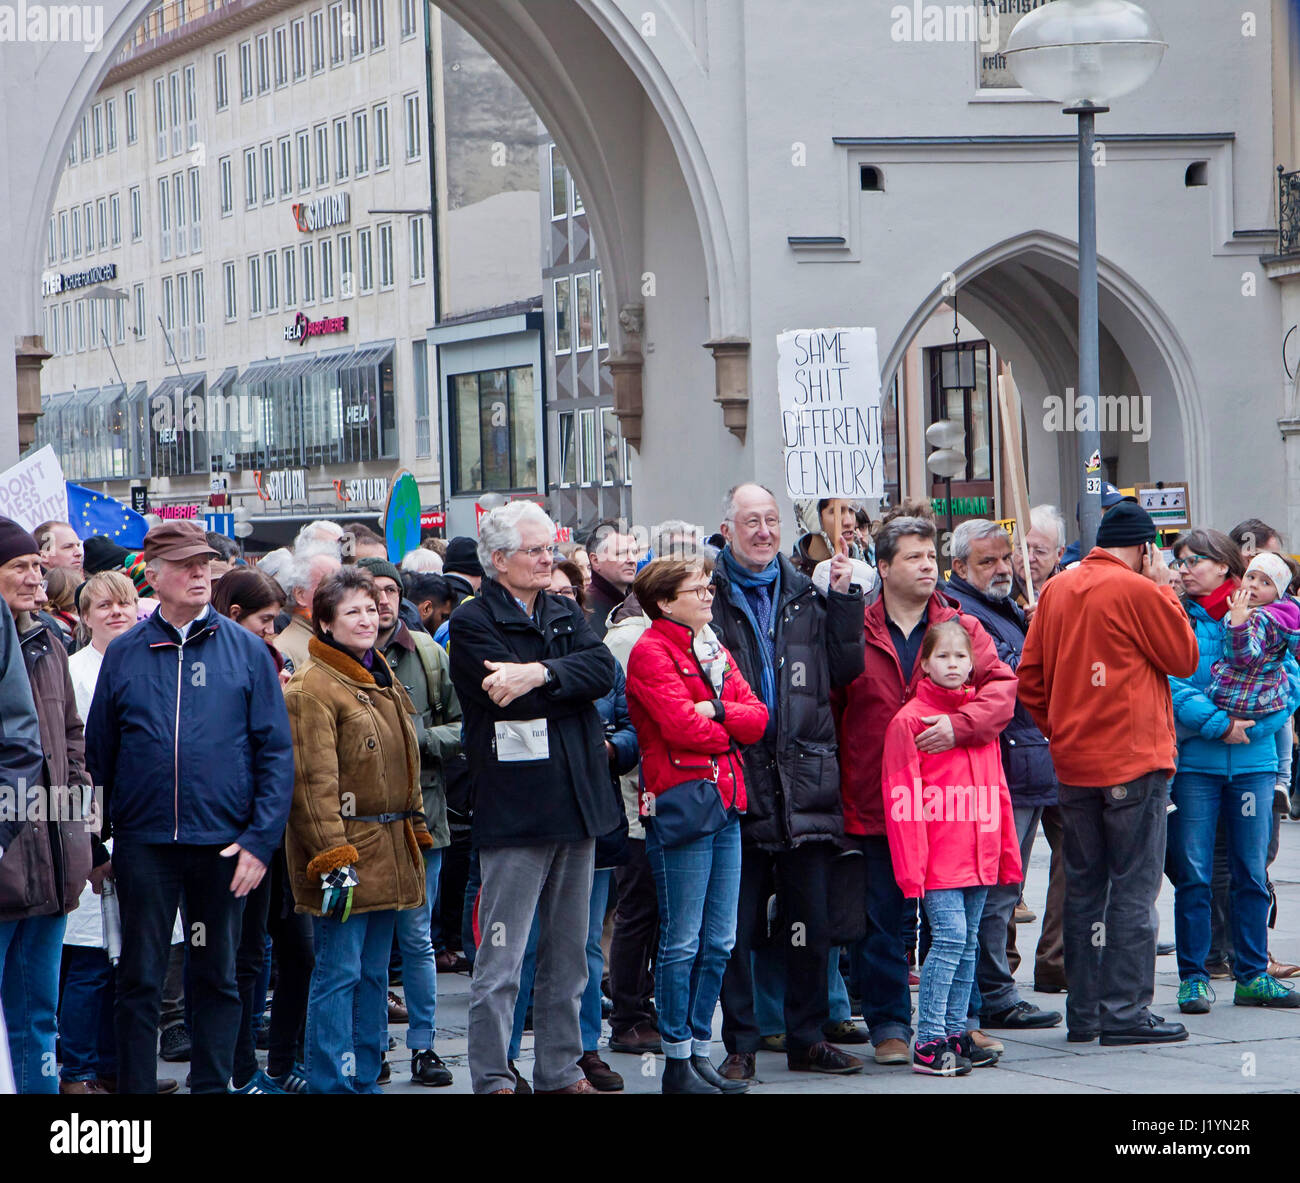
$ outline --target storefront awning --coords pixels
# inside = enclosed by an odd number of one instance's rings
[[[238,366],[231,366],[224,369],[214,383],[209,386],[209,393],[223,395],[227,388],[235,382],[238,372]]]
[[[119,384],[105,386],[100,389],[97,396],[91,405],[95,408],[107,407],[126,394],[126,386]]]
[[[72,397],[65,409],[84,410],[91,405],[100,392],[98,387],[81,388],[74,392]]]
[[[367,368],[377,365],[386,359],[395,349],[395,340],[390,339],[385,341],[363,344],[359,346],[348,360],[340,368],[344,370],[354,370]]]
[[[305,373],[314,373],[330,369],[341,370],[348,359],[353,355],[354,349],[346,348],[316,355]]]
[[[156,399],[160,398],[173,399],[179,391],[182,398],[194,393],[206,380],[206,373],[201,372],[166,378],[154,388],[152,397]]]
[[[281,364],[278,359],[261,359],[252,363],[241,372],[236,380],[236,385],[244,386],[254,382],[262,382],[271,377]]]

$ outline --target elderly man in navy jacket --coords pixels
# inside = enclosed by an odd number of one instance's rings
[[[996,646],[998,657],[1014,671],[1018,667],[1028,624],[1025,614],[1011,599],[1013,576],[1010,537],[999,524],[979,518],[961,523],[952,534],[952,576],[945,590],[959,603],[962,611],[977,618]],[[990,887],[981,919],[976,989],[972,996],[972,1018],[978,1013],[980,1026],[989,1029],[1018,1029],[1052,1027],[1060,1023],[1060,1012],[1044,1011],[1019,997],[1007,957],[1008,926],[1020,894],[1020,885]],[[1026,870],[1044,807],[1057,804],[1057,784],[1047,741],[1020,702],[1001,737],[1003,765],[1012,801],[1022,864]]]
[[[264,641],[209,607],[209,563],[215,556],[196,522],[172,520],[148,531],[143,550],[147,574],[159,600],[159,610],[108,646],[86,724],[86,765],[105,796],[105,826],[114,836],[113,870],[122,912],[123,946],[117,981],[116,1024],[120,1093],[156,1092],[156,1040],[162,989],[176,908],[182,904],[190,955],[193,1023],[192,1092],[225,1092],[230,1081],[242,1003],[236,986],[235,961],[245,896],[259,883],[283,834],[293,795],[293,757],[288,718],[274,662]]]

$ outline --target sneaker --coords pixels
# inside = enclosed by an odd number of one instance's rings
[[[912,1052],[912,1068],[915,1073],[943,1076],[957,1076],[960,1070],[958,1054],[947,1039],[937,1039],[923,1043],[915,1043]],[[966,1072],[970,1070],[968,1061]]]
[[[288,1072],[280,1076],[271,1076],[270,1078],[283,1092],[291,1094],[306,1094],[308,1090],[308,1084],[304,1065],[295,1063]]]
[[[1215,997],[1214,992],[1206,979],[1197,977],[1180,981],[1177,998],[1180,1011],[1185,1014],[1202,1014],[1209,1013]]]
[[[784,1053],[786,1050],[786,1035],[782,1033],[771,1035],[765,1035],[760,1037],[760,1050],[776,1053]]]
[[[1021,1030],[1050,1028],[1060,1024],[1062,1017],[1060,1012],[1043,1010],[1026,1000],[1019,1000],[1010,1007],[998,1012],[986,1012],[980,1016],[981,1027],[991,1029]]]
[[[840,1050],[830,1043],[824,1041],[815,1044],[800,1053],[787,1051],[787,1067],[789,1071],[816,1072],[839,1075],[859,1073],[864,1065],[861,1060]]]
[[[1001,1053],[979,1043],[973,1038],[973,1032],[968,1031],[957,1037],[950,1037],[950,1042],[954,1042],[959,1056],[959,1062],[964,1059],[974,1068],[995,1066],[999,1061]]]
[[[853,1045],[865,1044],[869,1042],[869,1036],[866,1030],[850,1020],[829,1022],[824,1025],[823,1030],[827,1040],[833,1043]]]
[[[389,1025],[400,1025],[409,1023],[409,1014],[403,999],[390,989],[387,996],[387,1012]]]
[[[234,1083],[233,1079],[228,1083],[227,1094],[282,1094],[286,1091],[273,1081],[263,1070],[259,1069],[245,1085],[237,1088]]]
[[[176,1024],[162,1031],[159,1056],[163,1060],[169,1062],[181,1062],[191,1060],[192,1046],[191,1038],[183,1024]]]
[[[600,1092],[622,1091],[624,1087],[624,1078],[602,1060],[596,1050],[586,1052],[579,1058],[578,1065],[589,1083]]]
[[[412,1083],[433,1087],[443,1087],[453,1085],[453,1074],[432,1049],[414,1051],[411,1064]]]
[[[1248,982],[1238,982],[1235,987],[1234,998],[1234,1005],[1282,1008],[1292,1008],[1300,1006],[1300,997],[1295,992],[1291,984],[1281,982],[1265,973],[1257,975]]]

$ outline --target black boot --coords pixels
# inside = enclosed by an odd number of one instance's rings
[[[687,1094],[698,1095],[711,1094],[718,1095],[722,1091],[703,1079],[695,1070],[690,1059],[666,1058],[661,1090],[663,1094]]]
[[[707,1056],[693,1055],[690,1061],[696,1073],[706,1082],[725,1094],[733,1094],[746,1092],[749,1086],[749,1081],[733,1080],[722,1077],[716,1070]]]

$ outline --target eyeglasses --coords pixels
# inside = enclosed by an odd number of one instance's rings
[[[761,517],[751,516],[741,520],[731,519],[735,524],[747,530],[757,530],[761,525],[771,532],[775,532],[780,527],[780,519],[776,516]]]
[[[557,594],[576,599],[577,593],[572,584],[567,584],[555,590]]]
[[[1170,566],[1173,570],[1184,570],[1189,568],[1202,561],[1211,561],[1209,556],[1194,554],[1194,555],[1174,559]]]
[[[691,588],[680,588],[677,594],[678,598],[682,597],[693,592],[700,601],[705,602],[714,598],[715,591],[712,585],[704,585]]]
[[[531,561],[535,561],[544,554],[550,553],[552,549],[550,545],[543,545],[527,548],[521,548],[512,553],[518,555],[522,555],[526,557]]]

